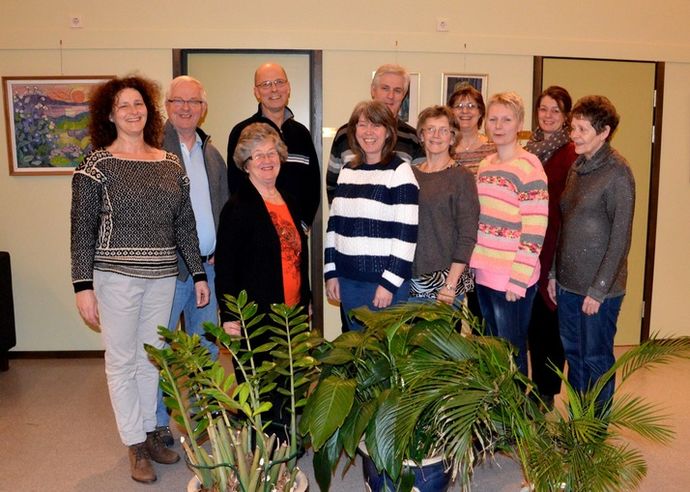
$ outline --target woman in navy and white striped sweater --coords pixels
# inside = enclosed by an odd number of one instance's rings
[[[355,155],[354,159],[343,167],[340,173],[334,199],[331,206],[326,238],[324,275],[328,300],[341,302],[346,313],[355,307],[366,306],[373,310],[385,308],[395,303],[407,300],[417,237],[418,211],[418,185],[409,163],[402,161],[393,151],[396,141],[396,124],[393,116],[384,104],[376,101],[361,102],[356,106],[348,123],[348,141]],[[357,322],[348,319],[348,329],[358,330],[362,328]]]

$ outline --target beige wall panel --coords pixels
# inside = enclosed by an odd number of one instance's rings
[[[5,123],[4,116],[0,123],[0,237],[0,249],[11,252],[17,340],[16,350],[24,351],[59,350],[101,350],[100,335],[89,329],[79,318],[71,288],[69,248],[69,219],[71,195],[71,178],[67,176],[9,176]],[[171,71],[171,56],[169,50],[108,51],[104,52],[80,51],[66,53],[62,61],[65,75],[121,75],[135,71],[140,67],[146,67],[144,74],[156,80],[167,80]],[[35,51],[29,52],[0,50],[0,74],[5,75],[60,75],[60,60],[55,51]]]
[[[258,104],[253,92],[255,69],[263,63],[274,62],[281,64],[287,72],[291,87],[289,107],[295,114],[295,119],[309,128],[309,57],[305,54],[214,54],[195,53],[188,56],[188,73],[202,81],[207,91],[209,100],[209,110],[203,125],[204,129],[212,136],[215,144],[222,154],[226,158],[228,136],[232,128],[241,121],[256,113]]]

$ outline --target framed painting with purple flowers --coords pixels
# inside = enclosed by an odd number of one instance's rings
[[[94,87],[113,76],[63,76],[43,77],[30,76],[26,77],[2,77],[10,175],[51,175],[72,174],[73,170],[91,149],[90,139],[88,135],[89,111],[89,98]]]

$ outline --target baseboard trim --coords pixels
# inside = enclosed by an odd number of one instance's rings
[[[77,350],[75,351],[11,351],[7,353],[8,359],[55,359],[78,358],[104,358],[104,350]]]

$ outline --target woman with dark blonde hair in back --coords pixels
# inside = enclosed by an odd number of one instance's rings
[[[547,408],[553,407],[554,396],[560,392],[561,380],[551,366],[564,370],[565,358],[559,332],[558,318],[555,305],[550,299],[547,291],[548,283],[548,275],[553,262],[561,219],[560,206],[560,197],[563,191],[568,173],[577,156],[569,136],[570,127],[569,122],[572,100],[567,90],[559,86],[550,86],[538,97],[535,107],[538,118],[538,125],[524,148],[537,156],[541,161],[548,180],[549,203],[548,224],[539,258],[541,270],[528,333],[528,340],[530,357],[531,379],[535,382],[539,395]]]
[[[461,83],[450,97],[448,101],[448,107],[452,110],[459,128],[459,134],[451,151],[457,163],[467,168],[476,176],[478,166],[482,159],[497,151],[495,146],[488,137],[480,132],[486,113],[486,107],[481,92],[476,89],[468,83]]]

